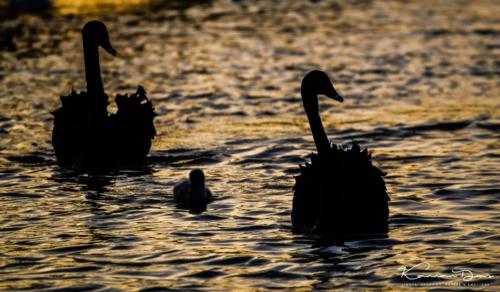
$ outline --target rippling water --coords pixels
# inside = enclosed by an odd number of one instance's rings
[[[44,288],[131,289],[152,288],[208,289],[271,288],[413,289],[412,285],[472,285],[468,288],[495,290],[499,283],[500,111],[500,5],[495,1],[449,1],[196,1],[190,2],[158,1],[134,1],[119,13],[108,13],[117,6],[73,8],[70,1],[56,1],[55,10],[38,14],[22,14],[2,20],[0,39],[0,289]],[[373,151],[376,165],[388,173],[386,180],[391,198],[390,232],[386,238],[354,241],[332,246],[311,236],[292,234],[290,219],[293,179],[297,167],[314,148],[299,97],[300,78],[312,68],[328,71],[346,100],[343,104],[321,99],[322,117],[333,143],[347,143],[354,140]],[[96,17],[106,21],[118,58],[102,55],[103,76],[108,94],[133,91],[138,82],[146,87],[159,115],[155,123],[159,132],[146,168],[103,176],[77,174],[57,167],[50,142],[52,119],[49,112],[58,106],[60,95],[84,88],[80,30],[85,21]],[[216,199],[201,216],[175,208],[171,192],[174,185],[196,166],[204,169]],[[423,273],[450,274],[452,269],[470,269],[477,277],[472,281],[428,279],[419,282],[401,279],[401,268],[427,262],[431,268]]]

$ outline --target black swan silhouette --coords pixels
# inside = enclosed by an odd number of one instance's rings
[[[54,126],[52,136],[52,142],[59,165],[83,168],[103,168],[134,165],[143,163],[151,148],[152,140],[156,134],[153,120],[156,115],[152,103],[147,99],[145,89],[138,85],[137,93],[130,95],[117,95],[115,101],[118,109],[115,114],[107,114],[108,97],[104,92],[100,69],[98,45],[115,57],[116,51],[111,46],[106,26],[100,21],[90,21],[83,27],[82,32],[87,90],[79,93],[72,91],[70,95],[61,97],[62,106],[53,112],[54,120]]]
[[[343,97],[339,95],[333,86],[327,74],[321,71],[312,71],[305,76],[302,82],[301,91],[303,105],[306,112],[318,153],[311,156],[311,162],[300,166],[300,174],[296,178],[294,189],[293,206],[291,217],[294,230],[301,232],[317,232],[338,238],[342,238],[379,233],[386,233],[388,228],[388,203],[389,199],[383,178],[385,174],[372,164],[371,156],[365,148],[362,152],[358,143],[353,142],[351,148],[330,144],[324,129],[319,113],[318,94],[325,95],[342,103]]]
[[[205,176],[202,170],[198,169],[193,169],[189,174],[189,180],[184,180],[175,185],[173,191],[174,195],[174,199],[177,203],[179,207],[188,209],[192,212],[196,213],[200,213],[205,210],[207,205],[212,199],[212,192],[206,187],[205,180]]]

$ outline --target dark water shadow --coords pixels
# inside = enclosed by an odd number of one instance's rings
[[[342,140],[357,139],[366,139],[370,138],[374,139],[388,137],[392,137],[403,138],[421,135],[427,132],[435,131],[450,132],[461,130],[471,125],[473,121],[469,120],[462,120],[462,121],[427,123],[410,126],[403,126],[388,128],[382,127],[373,129],[372,131],[359,133],[352,129],[345,130],[339,133],[331,133],[336,135],[338,139]]]
[[[197,215],[199,215],[206,211],[209,203],[203,202],[202,202],[195,204],[191,204],[187,205],[182,203],[178,204],[176,204],[176,208],[182,210],[188,210],[190,214]]]
[[[113,175],[93,174],[89,174],[82,172],[67,169],[63,168],[55,169],[50,179],[54,181],[59,184],[70,185],[76,188],[80,191],[84,193],[87,199],[91,200],[96,200],[100,198],[102,194],[106,193],[110,185],[114,183],[115,178]]]
[[[347,240],[340,240],[326,237],[316,234],[308,234],[294,236],[293,243],[299,245],[304,245],[308,246],[305,252],[297,252],[291,255],[294,261],[306,267],[313,263],[320,263],[325,264],[321,271],[311,274],[311,277],[316,280],[310,288],[317,289],[340,289],[331,281],[340,275],[356,273],[370,281],[378,280],[372,274],[365,275],[359,270],[371,270],[370,266],[375,266],[379,261],[383,261],[394,256],[393,247],[401,242],[391,239],[385,234],[365,236],[364,238],[360,238]]]
[[[210,150],[192,148],[194,149],[184,148],[178,148],[176,149],[155,151],[149,155],[146,159],[146,164],[150,167],[178,166],[201,165],[207,165],[219,163],[224,160],[226,155],[220,150],[216,149]]]

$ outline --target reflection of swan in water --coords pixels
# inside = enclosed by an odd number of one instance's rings
[[[100,46],[112,55],[116,55],[116,51],[111,46],[106,26],[102,22],[90,21],[84,27],[82,31],[87,87],[87,91],[78,93],[74,91],[68,96],[61,96],[62,107],[53,112],[54,118],[54,127],[52,137],[52,143],[59,163],[66,166],[74,166],[88,168],[99,168],[142,163],[149,152],[152,140],[156,134],[153,122],[155,114],[152,104],[147,99],[145,90],[139,86],[136,93],[131,95],[117,95],[115,100],[118,108],[117,114],[107,115],[108,96],[104,92],[100,70],[98,46]]]
[[[174,200],[178,203],[179,207],[189,209],[193,212],[198,213],[202,212],[206,209],[206,205],[212,200],[212,193],[206,186],[205,181],[205,177],[203,171],[199,169],[195,169],[190,172],[188,180],[184,180],[175,185],[173,190],[174,194]]]
[[[348,149],[344,147],[330,144],[322,124],[320,116],[317,95],[322,94],[340,102],[344,99],[336,92],[327,74],[320,71],[312,71],[305,76],[302,82],[301,91],[303,103],[308,119],[318,153],[311,156],[311,163],[300,167],[300,175],[296,177],[295,191],[293,200],[292,221],[295,230],[302,231],[315,231],[341,238],[347,236],[388,232],[388,197],[383,179],[384,173],[372,164],[371,157],[366,148],[362,151],[357,143],[353,143],[352,148]]]

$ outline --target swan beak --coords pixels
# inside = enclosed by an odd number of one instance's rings
[[[329,97],[340,102],[343,102],[344,98],[339,94],[335,92],[335,94],[331,95],[326,95]]]
[[[105,50],[110,54],[114,56],[118,55],[117,54],[117,52],[114,48],[110,47],[105,48]]]

